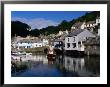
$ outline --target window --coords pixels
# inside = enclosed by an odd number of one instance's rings
[[[75,37],[73,37],[73,42],[75,42]]]
[[[77,47],[76,46],[76,43],[71,43],[73,44],[73,48]]]
[[[69,39],[68,37],[68,41],[69,43]]]
[[[30,48],[30,46],[27,46],[27,48]]]
[[[67,48],[71,47],[70,46],[70,43],[67,43]]]
[[[81,47],[81,42],[78,42],[78,47]]]
[[[41,45],[38,46],[41,47]]]

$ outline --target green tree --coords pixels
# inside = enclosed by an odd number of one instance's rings
[[[25,36],[29,35],[30,31],[29,33],[29,29],[30,29],[32,28],[28,25],[19,21],[11,21],[11,35],[12,37],[16,35],[18,36],[27,37]]]

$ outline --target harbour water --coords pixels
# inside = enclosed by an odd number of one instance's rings
[[[12,72],[11,75],[13,77],[99,77],[100,75],[100,58],[98,57],[88,57],[90,56],[86,57],[76,58],[63,55],[57,55],[55,60],[48,60],[46,56],[47,55],[40,55],[36,54],[38,55],[32,55],[33,61],[29,61],[27,62],[28,64],[28,68],[25,69]]]

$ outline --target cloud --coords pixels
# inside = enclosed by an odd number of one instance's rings
[[[13,17],[12,20],[13,21],[20,21],[27,24],[31,26],[32,29],[36,29],[34,28],[40,29],[50,26],[56,26],[60,23],[55,22],[51,20],[47,20],[43,18],[41,18],[29,19],[17,17]]]

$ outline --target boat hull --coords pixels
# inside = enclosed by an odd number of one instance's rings
[[[55,54],[47,54],[47,59],[50,60],[55,60]]]

